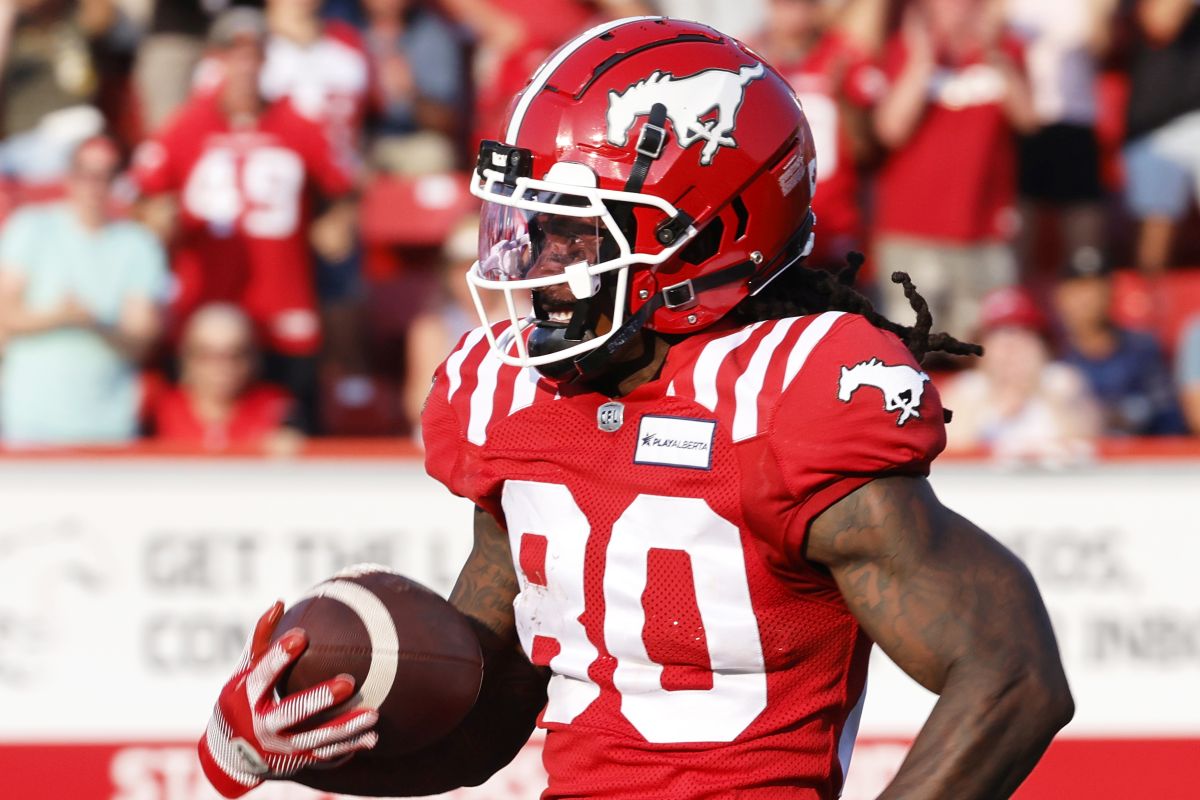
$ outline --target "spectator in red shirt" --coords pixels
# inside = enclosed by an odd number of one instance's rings
[[[208,305],[196,312],[188,321],[180,352],[180,383],[160,395],[153,405],[152,416],[155,439],[214,451],[236,447],[265,447],[277,452],[293,449],[301,438],[297,431],[289,427],[293,404],[285,391],[273,385],[255,382],[256,352],[253,327],[247,316],[233,304],[218,303]]]
[[[884,78],[869,57],[831,21],[828,6],[820,0],[770,0],[766,27],[761,35],[758,49],[786,77],[804,106],[818,153],[818,187],[813,203],[819,231],[814,251],[806,263],[815,266],[840,266],[847,251],[863,249],[856,163],[870,153],[874,143],[870,130],[868,109],[876,102],[884,86]],[[882,12],[883,4],[874,4]]]
[[[212,20],[227,8],[236,5],[261,7],[263,0],[149,0],[148,19],[138,45],[133,75],[133,83],[139,112],[146,130],[158,130],[186,100],[193,88],[196,70],[204,54],[206,33]]]
[[[319,126],[298,114],[286,99],[268,103],[258,91],[266,24],[258,11],[242,8],[226,12],[214,25],[211,37],[224,76],[216,93],[198,93],[154,139],[140,147],[135,159],[135,178],[144,195],[166,197],[170,214],[157,214],[155,204],[145,209],[163,231],[173,233],[173,268],[177,283],[173,312],[177,329],[196,308],[208,302],[225,301],[240,305],[254,322],[265,345],[265,376],[288,387],[298,401],[305,431],[316,427],[316,356],[322,340],[308,239],[310,188],[318,188],[326,198],[341,198],[313,227],[314,231],[347,230],[353,220],[352,185]],[[353,237],[347,232],[327,247],[333,249]]]
[[[912,313],[901,290],[887,279],[894,270],[907,270],[930,304],[934,317],[954,335],[964,336],[974,328],[981,299],[989,290],[1014,283],[1017,271],[1009,242],[1016,231],[1014,131],[1030,132],[1038,122],[1022,70],[1020,45],[1003,36],[998,4],[989,0],[916,0],[906,11],[901,32],[885,47],[884,68],[891,85],[875,111],[875,130],[882,144],[891,150],[878,175],[877,252],[884,312],[896,320]]]
[[[260,84],[264,97],[272,102],[286,97],[295,110],[322,127],[344,171],[357,176],[362,170],[365,116],[371,89],[371,68],[364,41],[356,28],[343,21],[321,19],[321,0],[266,0],[265,5],[269,34]],[[340,207],[346,214],[323,214],[323,221],[312,228],[316,286],[325,325],[327,359],[348,371],[362,371],[362,348],[357,320],[361,313],[362,247],[348,206]]]
[[[498,138],[501,121],[512,98],[526,83],[534,71],[553,50],[594,24],[606,19],[653,14],[653,8],[642,0],[442,0],[443,8],[476,36],[479,44],[475,74],[488,76],[478,87],[475,120],[476,138]]]

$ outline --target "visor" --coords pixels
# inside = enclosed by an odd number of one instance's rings
[[[490,203],[486,204],[481,214],[476,275],[485,280],[495,282],[536,279],[565,275],[569,267],[580,272],[587,268],[588,282],[579,286],[589,297],[598,289],[599,277],[591,274],[591,269],[602,263],[601,251],[615,252],[616,244],[599,216],[575,216],[568,210],[574,197],[560,198],[539,192],[538,205],[561,205],[565,199],[564,213],[546,213]]]
[[[508,175],[492,169],[476,169],[470,189],[482,201],[478,260],[467,273],[467,281],[490,344],[504,363],[525,367],[541,365],[576,357],[601,346],[625,323],[629,267],[635,265],[654,266],[665,262],[696,235],[691,226],[671,244],[654,253],[636,253],[617,219],[631,219],[635,207],[653,208],[653,215],[667,221],[681,216],[671,203],[652,195],[596,188],[596,175],[584,165],[564,162],[554,165],[543,180]],[[531,356],[527,349],[525,332],[538,320],[518,313],[518,308],[529,307],[523,294],[537,290],[549,312],[560,316],[576,301],[597,296],[602,274],[616,272],[613,308],[601,310],[612,322],[610,330],[555,353]],[[485,309],[493,304],[484,301],[485,292],[502,292],[509,325],[497,332]]]

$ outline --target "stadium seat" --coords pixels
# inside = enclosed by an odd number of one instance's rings
[[[401,410],[399,390],[395,383],[375,376],[363,375],[338,375],[328,371],[321,379],[321,413],[323,430],[326,435],[341,437],[367,437],[407,435],[408,427]]]
[[[1182,329],[1190,317],[1200,312],[1200,269],[1194,268],[1167,272],[1156,286],[1135,270],[1120,270],[1115,273],[1113,313],[1119,323],[1127,326],[1149,331],[1155,334],[1168,352],[1173,353]]]
[[[439,247],[463,216],[478,206],[478,202],[467,190],[468,178],[460,174],[433,174],[419,177],[386,176],[376,179],[366,189],[362,203],[362,227],[364,241],[369,245],[389,245],[405,247]]]
[[[65,185],[59,182],[36,184],[25,184],[9,179],[0,179],[0,224],[23,204],[47,202],[61,199],[65,194]]]

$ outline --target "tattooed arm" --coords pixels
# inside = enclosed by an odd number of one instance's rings
[[[894,780],[878,800],[941,798],[992,800],[1009,796],[1032,769],[1056,732],[1072,718],[1073,704],[1045,608],[1030,573],[1014,555],[967,520],[943,506],[924,479],[891,476],[872,481],[822,513],[810,527],[806,556],[830,569],[848,605],[868,635],[909,675],[940,697]]]
[[[482,783],[512,760],[530,736],[538,713],[545,704],[549,672],[531,665],[519,647],[512,604],[518,590],[507,534],[489,513],[476,508],[474,546],[449,599],[469,619],[477,633],[485,658],[483,687],[473,710],[451,734],[436,744],[400,759],[383,762],[358,758],[334,769],[304,771],[295,780],[317,789],[371,796],[414,796],[434,794]]]

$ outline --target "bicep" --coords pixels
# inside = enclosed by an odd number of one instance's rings
[[[904,671],[928,689],[940,693],[953,667],[967,663],[996,673],[998,678],[1037,669],[1042,662],[1057,664],[1057,648],[1044,605],[1030,573],[1016,556],[966,519],[942,505],[924,478],[893,477],[874,480],[829,508],[813,522],[808,539],[808,558],[829,567],[849,608],[866,632]]]

